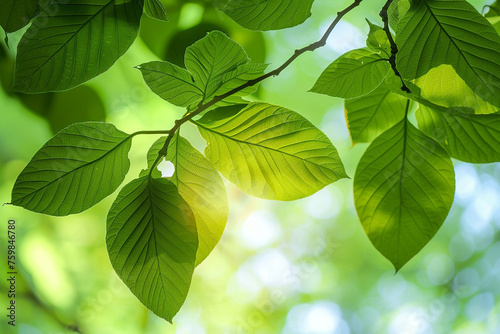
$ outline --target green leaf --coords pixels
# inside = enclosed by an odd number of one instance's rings
[[[53,0],[43,13],[37,16],[19,43],[16,65],[14,90],[26,93],[35,93],[66,90],[85,82],[109,69],[118,58],[125,53],[137,36],[143,4],[143,0],[96,0],[91,3],[77,3],[64,0]]]
[[[283,1],[273,0],[232,0],[222,9],[228,16],[240,25],[248,29],[264,31],[282,29],[296,26],[304,22],[311,14],[311,8],[314,0],[287,0]]]
[[[375,89],[380,85],[390,69],[390,66],[387,59],[367,49],[356,49],[346,53],[329,65],[320,76],[311,90],[313,92],[348,99],[358,97],[369,93]]]
[[[445,219],[452,204],[454,195],[454,172],[452,163],[446,151],[437,143],[425,135],[404,119],[373,141],[359,162],[354,179],[354,194],[356,210],[367,235],[374,245],[398,270],[425,246],[438,230]]]
[[[160,0],[145,0],[144,5],[144,9],[146,14],[151,18],[163,21],[168,21],[165,8],[163,4]]]
[[[394,0],[389,7],[388,12],[389,24],[391,28],[396,32],[398,24],[401,19],[406,13],[410,7],[410,1],[408,0]]]
[[[27,25],[34,16],[36,15],[38,7],[38,0],[2,0],[0,3],[0,24],[6,33],[10,33],[18,30]]]
[[[108,214],[106,240],[110,261],[118,275],[143,304],[159,316],[171,322],[186,298],[195,266],[195,260],[198,243],[195,220],[192,212],[185,200],[179,195],[176,186],[169,180],[162,178],[151,178],[146,176],[129,182],[119,193]]]
[[[154,92],[164,99],[176,105],[184,107],[201,101],[206,103],[216,96],[221,95],[245,83],[262,75],[267,66],[266,64],[251,63],[242,47],[220,31],[213,31],[205,37],[187,48],[185,59],[186,70],[167,62],[154,62],[143,64],[138,67],[141,71],[145,81]],[[250,94],[257,88],[253,86],[242,90],[226,99],[230,103],[236,98]]]
[[[382,55],[385,57],[389,58],[391,54],[391,46],[388,38],[386,33],[383,28],[377,25],[373,24],[367,19],[366,21],[368,22],[370,28],[368,36],[366,43],[367,47],[368,47],[377,53]]]
[[[479,163],[490,163],[500,161],[500,114],[477,115],[451,109],[444,112],[440,112],[427,107],[421,104],[416,114],[419,126],[422,131],[434,138],[445,147],[452,157],[466,162]]]
[[[34,156],[18,177],[12,192],[12,204],[37,212],[57,216],[62,216],[81,212],[91,207],[115,191],[122,182],[129,169],[128,151],[130,150],[132,136],[116,129],[112,124],[95,122],[73,124],[62,130],[46,143]]]
[[[480,98],[464,81],[456,72],[451,65],[441,65],[430,70],[423,76],[413,81],[420,89],[418,94],[421,98],[444,107],[454,107],[458,106],[473,109],[475,113],[480,114],[492,113],[499,109]]]
[[[177,187],[180,194],[191,208],[195,216],[198,233],[199,246],[196,257],[196,265],[200,264],[210,253],[218,243],[226,225],[228,214],[228,201],[224,184],[218,172],[209,161],[184,138],[176,133],[169,145],[166,160],[171,161],[175,169],[174,173],[170,179]],[[148,171],[152,165],[164,143],[167,137],[162,137],[153,144],[148,153]]]
[[[383,132],[393,126],[404,118],[405,112],[406,99],[398,94],[392,93],[387,86],[381,84],[377,89],[370,93],[361,97],[344,101],[347,121],[350,133],[353,143],[370,142]]]
[[[463,79],[480,97],[496,106],[500,106],[500,41],[500,37],[487,20],[475,10],[473,6],[464,0],[421,0],[413,2],[410,8],[398,25],[398,30],[396,42],[399,48],[397,63],[399,69],[404,78],[412,80],[426,74],[429,70],[442,64],[452,65],[455,70]]]
[[[145,81],[153,92],[165,100],[177,106],[185,107],[202,100],[204,92],[195,84],[192,75],[186,70],[168,62],[162,61],[152,61],[154,62],[145,63],[137,67],[142,73]]]
[[[281,200],[293,200],[311,195],[329,184],[347,176],[336,149],[327,137],[302,116],[285,108],[261,102],[253,102],[235,116],[210,123],[195,122],[208,144],[205,150],[205,155],[226,178],[247,193],[261,198]]]

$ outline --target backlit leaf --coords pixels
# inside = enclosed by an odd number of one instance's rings
[[[207,123],[196,122],[201,133],[208,143],[205,152],[206,156],[225,177],[247,193],[261,198],[283,200],[293,200],[311,195],[329,184],[347,176],[336,149],[325,135],[299,114],[282,107],[261,102],[254,102],[234,116],[218,121]]]
[[[500,114],[476,115],[459,110],[449,109],[445,111],[436,111],[421,104],[416,114],[419,126],[422,131],[436,139],[444,146],[452,157],[463,161],[475,163],[488,163],[500,161]]]
[[[160,0],[145,0],[144,4],[144,8],[145,12],[149,17],[163,21],[168,21],[165,8],[163,4]]]
[[[199,243],[197,254],[196,265],[200,264],[210,253],[217,244],[224,230],[228,216],[228,201],[224,184],[218,172],[209,161],[184,138],[177,133],[169,144],[168,153],[165,159],[173,163],[175,170],[170,180],[177,186],[179,193],[185,200],[192,210],[196,219]],[[157,156],[159,151],[163,146],[167,137],[162,137],[153,144],[148,153],[148,172]],[[154,172],[156,177],[160,177],[159,173]]]
[[[115,191],[122,182],[130,166],[128,155],[130,149],[132,136],[116,129],[113,125],[108,123],[88,122],[74,124],[60,131],[39,150],[18,177],[12,192],[12,204],[37,212],[57,216],[62,216],[81,212],[91,207]]]
[[[351,138],[353,143],[366,142],[370,142],[383,132],[402,120],[405,114],[406,99],[398,94],[392,93],[387,86],[381,85],[374,91],[366,95],[345,101],[345,108],[347,121]]]
[[[404,78],[411,79],[419,78],[431,69],[443,64],[448,64],[452,66],[460,77],[473,89],[478,96],[496,106],[500,106],[500,42],[500,37],[488,21],[476,11],[474,7],[465,0],[420,0],[413,1],[411,6],[399,23],[396,42],[399,48],[397,63],[399,69]]]
[[[159,316],[171,322],[173,317],[181,307],[187,295],[195,265],[195,261],[198,242],[195,219],[191,210],[188,205],[178,193],[177,188],[171,181],[163,178],[152,178],[145,176],[128,183],[120,192],[109,212],[107,219],[107,229],[106,240],[110,260],[118,275],[143,304]]]
[[[367,49],[356,49],[346,53],[332,63],[324,70],[311,90],[313,92],[348,99],[358,97],[369,93],[375,89],[380,85],[390,69],[390,66],[387,59],[376,53]]]
[[[446,151],[437,143],[425,135],[404,119],[374,140],[361,159],[357,168],[354,180],[354,194],[356,210],[367,235],[374,245],[398,270],[425,246],[438,230],[444,221],[452,204],[454,195],[454,172],[452,163]]]

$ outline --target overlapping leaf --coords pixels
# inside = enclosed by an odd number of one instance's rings
[[[370,142],[383,132],[402,120],[405,114],[405,110],[406,98],[391,92],[387,86],[381,85],[374,91],[366,95],[353,99],[345,101],[345,108],[347,121],[351,138],[353,143]]]
[[[446,151],[437,143],[425,135],[404,119],[373,141],[359,162],[354,179],[354,195],[356,209],[366,233],[374,245],[398,270],[425,246],[438,230],[445,219],[453,201],[454,193],[454,172],[452,163]]]
[[[451,65],[441,65],[430,70],[425,75],[413,81],[420,89],[418,96],[435,104],[445,107],[462,107],[472,109],[475,114],[482,114],[493,113],[499,109],[480,98],[464,81],[455,71]]]
[[[238,24],[248,29],[265,31],[282,29],[292,27],[303,23],[311,14],[311,8],[314,0],[231,0],[222,10]]]
[[[348,99],[358,97],[369,93],[375,89],[380,85],[390,69],[390,66],[387,59],[376,53],[367,49],[356,49],[346,53],[332,63],[324,70],[311,90],[313,92]]]
[[[30,21],[35,15],[39,9],[39,2],[41,3],[44,1],[34,0],[2,0],[0,3],[0,24],[6,33],[10,33],[18,30],[27,25]]]
[[[29,210],[50,215],[61,216],[82,212],[94,205],[115,191],[122,182],[129,168],[128,152],[131,145],[131,136],[117,129],[110,123],[87,122],[74,124],[60,131],[39,150],[18,177],[12,192],[12,204],[23,207]]]
[[[177,188],[171,181],[163,178],[152,178],[145,176],[128,183],[120,192],[107,217],[107,247],[111,263],[119,276],[142,303],[159,316],[171,322],[173,317],[181,307],[187,295],[195,265],[195,261],[198,242],[195,219],[191,210],[188,205],[178,193]]]
[[[152,62],[143,64],[138,67],[141,71],[146,82],[153,92],[173,104],[184,107],[199,101],[207,102],[215,96],[223,94],[244,83],[261,75],[268,65],[252,63],[241,46],[219,31],[213,31],[204,38],[196,42],[186,50],[185,62],[186,70],[167,62]],[[249,87],[234,94],[231,98],[248,95],[254,91],[256,87]]]
[[[185,200],[192,210],[196,219],[199,243],[196,258],[196,265],[200,264],[210,253],[217,244],[224,230],[228,216],[228,201],[224,184],[218,172],[209,161],[184,138],[177,133],[170,143],[166,159],[174,164],[175,171],[170,180],[177,186],[179,193]],[[153,144],[148,153],[148,169],[151,167],[164,143],[167,137],[162,137]],[[156,177],[161,176],[156,173]]]
[[[44,12],[37,16],[19,43],[16,66],[14,89],[26,93],[34,93],[66,90],[76,86],[94,77],[110,68],[113,64],[130,46],[136,37],[143,8],[143,0],[133,0],[119,1],[113,0],[77,1],[53,0]]]
[[[150,17],[159,20],[164,21],[168,21],[165,8],[163,4],[160,0],[145,0],[144,5],[144,9],[146,14]]]
[[[366,43],[367,47],[376,52],[383,55],[383,56],[388,58],[391,54],[391,46],[388,38],[386,33],[383,28],[377,25],[373,24],[368,20],[367,20],[370,29],[368,35]]]
[[[422,0],[413,2],[410,8],[398,24],[397,42],[399,49],[397,60],[398,69],[406,79],[414,79],[426,74],[429,70],[442,64],[452,65],[455,70],[463,79],[480,97],[496,106],[500,106],[500,41],[500,37],[488,21],[475,10],[473,6],[464,0]]]
[[[447,150],[452,157],[463,161],[475,163],[488,163],[500,161],[500,114],[477,115],[465,112],[458,109],[449,109],[441,111],[437,111],[423,105],[420,105],[417,115],[418,124],[420,129],[440,142]]]
[[[254,102],[234,116],[209,123],[196,122],[201,133],[208,143],[205,153],[207,157],[224,176],[244,191],[257,197],[281,200],[292,200],[308,196],[339,179],[347,177],[335,147],[325,135],[300,115],[285,108],[261,102]]]

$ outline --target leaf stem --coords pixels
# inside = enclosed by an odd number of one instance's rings
[[[396,56],[398,52],[398,48],[394,40],[390,31],[389,25],[388,14],[388,10],[393,1],[394,0],[388,0],[385,4],[379,14],[384,24],[383,30],[384,30],[388,38],[391,48],[391,54],[389,60],[392,69],[395,75],[399,77],[402,85],[401,90],[406,92],[411,93],[410,89],[406,85],[403,79],[396,66]]]
[[[201,102],[194,111],[185,114],[182,118],[175,121],[175,125],[170,129],[165,143],[158,153],[158,157],[152,166],[150,172],[154,169],[161,158],[167,155],[169,145],[173,137],[180,126],[193,118],[217,103],[246,88],[254,85],[270,77],[278,75],[291,64],[294,60],[307,51],[313,51],[325,45],[330,35],[335,27],[345,15],[358,6],[364,0],[354,0],[353,3],[338,13],[336,17],[321,38],[321,39],[302,48],[297,50],[279,67],[257,78],[250,80],[243,84],[221,95],[216,96],[208,102],[204,103]]]

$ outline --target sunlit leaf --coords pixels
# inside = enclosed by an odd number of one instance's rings
[[[204,38],[196,42],[186,50],[185,62],[186,70],[167,62],[151,62],[138,66],[142,73],[145,81],[154,92],[164,99],[176,105],[184,107],[200,101],[207,102],[215,96],[223,94],[249,81],[262,75],[267,66],[266,64],[251,63],[243,48],[220,31],[213,31]],[[252,86],[235,93],[228,99],[234,102],[237,97],[247,95],[255,91],[256,87]]]
[[[210,123],[196,122],[202,135],[209,142],[205,152],[207,157],[224,176],[244,191],[257,197],[281,200],[291,200],[309,196],[329,184],[347,176],[335,147],[325,135],[299,114],[285,108],[261,102],[254,102],[234,116]]]
[[[429,70],[442,64],[452,65],[456,72],[480,97],[496,106],[500,106],[500,42],[500,37],[488,21],[476,11],[474,7],[465,0],[415,0],[408,11],[398,24],[397,42],[399,49],[397,60],[398,69],[406,79],[414,79],[426,74]]]
[[[35,18],[31,26],[23,36],[19,44],[17,57],[14,90],[27,93],[34,93],[66,90],[76,86],[96,76],[110,68],[113,64],[130,46],[137,36],[143,4],[143,0],[96,0],[91,3],[60,0],[53,0],[47,9]]]
[[[455,71],[451,65],[441,65],[432,69],[420,78],[413,80],[414,84],[418,86],[420,90],[418,95],[424,99],[445,107],[455,107],[459,106],[473,109],[475,113],[480,114],[492,113],[499,109],[480,98],[464,81]]]
[[[475,163],[488,163],[500,161],[500,114],[477,115],[454,109],[450,109],[445,111],[436,111],[421,104],[416,114],[420,130],[439,141],[447,150],[452,157],[463,161]]]
[[[240,25],[248,29],[261,31],[282,29],[292,27],[303,23],[311,14],[311,8],[314,0],[287,0],[283,1],[277,0],[231,0],[222,10],[230,17]]]
[[[383,132],[402,120],[405,114],[406,98],[391,92],[387,86],[381,85],[374,91],[366,95],[345,101],[345,108],[347,121],[351,138],[353,143],[370,142]]]
[[[129,183],[120,192],[108,213],[106,240],[110,260],[118,275],[143,304],[159,316],[171,322],[186,298],[194,269],[198,241],[194,216],[188,205],[179,194],[175,185],[167,179],[144,176]]]
[[[377,25],[373,24],[368,20],[367,21],[370,28],[367,39],[366,44],[369,48],[378,53],[383,55],[383,56],[388,58],[391,54],[391,46],[388,38],[386,33],[383,28]]]
[[[390,66],[387,59],[376,53],[367,49],[356,49],[346,53],[329,65],[320,76],[311,90],[313,92],[347,99],[361,96],[369,93],[378,87],[382,82],[384,78],[390,70]]]
[[[165,8],[163,4],[160,0],[145,0],[144,5],[144,9],[146,14],[150,17],[159,20],[164,21],[168,21]]]
[[[425,135],[404,119],[374,140],[361,159],[357,168],[354,180],[354,194],[356,210],[367,235],[373,244],[398,270],[425,246],[438,230],[445,219],[453,201],[454,193],[454,172],[452,163],[446,151],[437,143]]]
[[[200,264],[210,253],[217,244],[224,230],[228,216],[228,200],[224,184],[218,172],[209,161],[184,138],[177,133],[170,143],[166,160],[171,161],[175,168],[174,173],[170,179],[177,187],[180,194],[191,208],[195,216],[198,233],[199,245],[196,257],[196,265]],[[162,137],[153,144],[148,152],[148,169],[140,175],[146,175],[164,144],[167,137]],[[155,177],[161,177],[159,173],[153,171]]]
[[[128,155],[131,144],[131,136],[117,129],[111,124],[107,123],[88,122],[74,124],[62,130],[46,143],[34,156],[18,177],[12,192],[12,204],[23,207],[29,210],[50,215],[62,216],[81,212],[91,207],[115,191],[122,182],[130,166]]]

